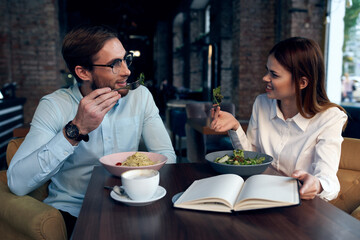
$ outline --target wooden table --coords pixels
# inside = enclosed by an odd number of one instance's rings
[[[317,198],[310,200],[303,200],[300,206],[249,211],[233,213],[218,213],[187,210],[174,208],[171,199],[176,193],[184,191],[194,180],[218,174],[206,163],[188,164],[167,164],[160,171],[160,183],[167,191],[166,196],[150,205],[139,207],[128,206],[114,200],[109,195],[109,190],[103,188],[104,185],[121,185],[121,179],[111,175],[101,166],[95,167],[85,197],[82,208],[73,233],[73,239],[105,239],[109,240],[116,239],[228,239],[360,239],[360,221],[352,217],[329,203]]]

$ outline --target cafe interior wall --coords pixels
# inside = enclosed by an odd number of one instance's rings
[[[67,70],[61,55],[61,46],[63,37],[67,31],[78,24],[85,23],[106,24],[118,29],[122,41],[127,43],[131,41],[130,34],[143,40],[145,47],[152,45],[152,40],[147,36],[136,33],[136,28],[146,32],[152,32],[153,22],[159,19],[167,19],[180,0],[169,1],[165,0],[155,1],[167,10],[165,11],[156,4],[146,1],[136,1],[128,0],[116,1],[108,0],[104,1],[90,0],[38,0],[34,1],[12,0],[2,0],[0,4],[0,87],[7,83],[16,82],[17,86],[16,96],[26,98],[26,104],[24,108],[24,123],[30,122],[41,97],[59,88],[67,85]],[[171,58],[163,61],[156,61],[160,67],[159,74],[153,74],[160,79],[170,78],[171,75],[163,62],[171,62]],[[151,70],[153,62],[149,61],[142,61],[141,66],[135,70],[140,71],[145,68]],[[128,17],[132,15],[138,16],[139,23]],[[152,74],[146,74],[147,80],[152,80]],[[167,54],[153,55],[168,58]],[[143,6],[137,6],[140,2]],[[146,53],[142,51],[142,57]],[[135,29],[134,33],[130,32]]]
[[[169,65],[169,54],[153,54],[166,57],[166,61],[154,61],[159,64],[155,69],[155,75],[162,78],[169,77],[169,81],[176,86],[189,88],[195,91],[204,86],[205,70],[208,65],[203,62],[211,44],[217,57],[213,64],[212,75],[216,77],[216,85],[222,85],[225,100],[235,103],[237,119],[249,119],[253,101],[258,94],[264,92],[264,85],[261,80],[265,71],[264,67],[269,49],[279,40],[292,36],[299,36],[310,37],[322,44],[324,33],[323,19],[325,14],[326,2],[319,0],[308,1],[304,0],[287,1],[283,0],[252,1],[242,0],[209,0],[210,7],[210,30],[209,34],[203,34],[204,24],[204,10],[206,6],[191,9],[191,4],[186,8],[182,7],[179,11],[182,15],[182,20],[178,24],[166,22],[162,22],[164,29],[172,29],[173,33],[177,38],[178,44],[175,40],[164,49],[173,49]],[[0,86],[8,82],[17,82],[17,96],[28,98],[25,107],[25,122],[30,122],[40,97],[55,90],[64,85],[64,80],[60,72],[65,66],[60,54],[61,40],[63,36],[63,17],[62,1],[39,0],[35,1],[9,0],[0,2]],[[165,72],[162,76],[158,72]]]
[[[211,88],[221,85],[225,100],[236,104],[236,118],[243,120],[247,120],[251,117],[252,105],[257,95],[264,92],[265,85],[262,81],[268,52],[275,43],[288,37],[299,36],[311,38],[318,42],[323,48],[324,44],[326,5],[328,1],[318,0],[309,1],[303,0],[295,0],[291,1],[281,0],[256,1],[238,0],[209,0],[210,8],[210,32],[206,34],[203,29],[204,13],[207,5],[200,8],[189,8],[178,14],[173,28],[174,34],[173,78],[175,86],[185,86],[194,91],[204,86],[207,76],[206,62],[207,58],[202,56],[205,47],[212,45],[217,52],[217,61],[213,62],[211,74],[212,82]],[[181,13],[181,20],[177,19]],[[202,76],[199,72],[206,73]],[[199,47],[202,43],[204,47]]]
[[[24,108],[24,122],[30,122],[40,98],[44,95],[54,91],[63,85],[59,69],[63,69],[64,65],[60,59],[60,43],[58,13],[59,11],[57,1],[41,0],[32,1],[12,0],[4,0],[0,2],[0,87],[7,83],[16,83],[16,96],[26,98],[26,102]]]

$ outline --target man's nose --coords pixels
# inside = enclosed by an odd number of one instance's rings
[[[123,64],[120,71],[120,74],[123,75],[129,76],[131,73],[130,69],[129,68],[125,62],[124,60],[122,63]]]

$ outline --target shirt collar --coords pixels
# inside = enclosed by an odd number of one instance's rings
[[[311,119],[304,118],[299,112],[297,115],[296,115],[292,118],[293,120],[299,128],[303,131],[305,131],[310,122]]]
[[[288,120],[288,121],[292,121],[303,131],[305,131],[311,119],[304,118],[300,113],[298,113],[293,117],[289,119]],[[272,120],[276,118],[276,117],[285,121],[282,113],[277,103],[277,101],[278,100],[274,99],[272,101],[270,113],[270,119]]]
[[[270,100],[272,101],[270,113],[270,119],[273,119],[278,116],[278,117],[283,119],[282,114],[279,108],[278,109],[277,100],[275,99]],[[281,115],[281,117],[279,116],[278,115],[278,111]]]
[[[80,101],[83,97],[80,91],[80,84],[78,83],[74,84],[72,87],[72,91],[76,99],[80,102]]]

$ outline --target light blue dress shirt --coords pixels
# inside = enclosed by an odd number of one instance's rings
[[[162,154],[168,157],[168,163],[175,163],[176,157],[170,139],[151,94],[147,88],[142,86],[133,91],[129,91],[128,95],[120,99],[116,105],[106,114],[102,122],[98,128],[89,133],[90,140],[86,142],[82,141],[76,146],[72,146],[64,136],[62,130],[69,121],[74,119],[82,96],[78,86],[75,85],[67,89],[60,89],[42,98],[33,117],[30,130],[25,139],[12,160],[7,173],[9,187],[14,194],[25,195],[51,179],[49,187],[49,195],[44,202],[58,209],[68,212],[74,216],[78,216],[91,175],[94,166],[100,165],[99,158],[105,155],[120,152],[137,151],[142,136],[148,151]]]

